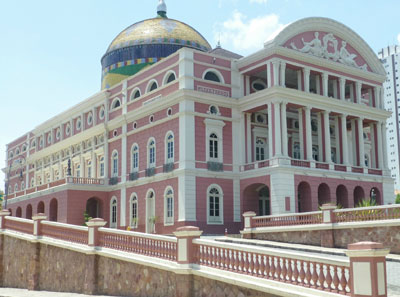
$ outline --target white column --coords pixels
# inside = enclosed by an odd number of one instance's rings
[[[324,111],[323,115],[324,117],[324,125],[325,143],[325,162],[330,163],[332,163],[331,152],[331,141],[330,128],[329,113],[328,111]]]
[[[283,156],[287,157],[288,155],[288,143],[287,124],[287,114],[286,108],[287,104],[286,102],[282,102],[281,105],[281,118],[282,142],[282,150]]]
[[[63,125],[62,123],[59,127],[60,131],[60,140],[61,142],[64,138],[64,132]]]
[[[97,178],[97,158],[96,154],[93,150],[92,148],[91,157],[91,177],[93,178]]]
[[[104,133],[104,178],[106,178],[106,180],[109,176],[109,157],[110,159],[109,153],[108,136],[108,131],[107,129]]]
[[[360,104],[361,102],[361,93],[362,83],[360,81],[356,81],[356,102]]]
[[[387,151],[387,147],[386,126],[384,122],[381,123],[382,139],[382,150],[383,160],[383,164],[382,168],[384,169],[388,169]]]
[[[383,126],[382,122],[378,122],[376,123],[377,127],[377,138],[378,156],[378,164],[380,169],[384,169],[383,158],[383,147],[382,126]]]
[[[340,151],[340,140],[339,133],[340,135],[339,128],[339,116],[335,116],[334,118],[335,122],[335,139],[336,157],[336,163],[339,164],[340,164],[340,156],[341,158]]]
[[[306,92],[310,92],[310,68],[303,68],[304,87],[304,91]]]
[[[346,114],[342,114],[340,120],[341,118],[341,123],[342,145],[343,159],[343,163],[344,165],[348,165],[349,164],[348,151],[347,132],[347,119],[346,121],[347,116]]]
[[[374,123],[370,123],[369,125],[371,138],[371,155],[369,167],[372,168],[377,168],[376,165],[376,156],[375,145],[376,137],[374,127]]]
[[[268,88],[272,87],[271,71],[271,64],[269,60],[267,63],[267,86]]]
[[[356,132],[355,134],[356,128],[356,120],[354,119],[352,119],[350,120],[351,124],[351,135],[352,145],[351,149],[352,153],[352,165],[357,166],[357,156],[356,151],[357,153],[357,149]]]
[[[195,128],[194,107],[194,102],[189,100],[184,100],[179,103],[179,110],[181,114],[179,117],[180,136],[179,139],[179,169],[191,168],[189,169],[195,168],[195,149],[193,145],[195,142]]]
[[[273,73],[274,81],[273,85],[276,86],[280,85],[279,84],[279,71],[280,61],[276,60],[275,60],[272,62],[273,66]]]
[[[86,124],[84,113],[81,113],[80,117],[81,119],[81,128],[80,130],[81,132],[85,130]]]
[[[344,77],[340,77],[339,79],[340,85],[340,98],[341,100],[345,100],[345,89],[346,79]]]
[[[247,163],[251,163],[253,161],[252,158],[252,150],[251,131],[251,113],[246,113],[246,127],[247,133],[246,131],[247,136],[246,140],[247,150]]]
[[[369,87],[368,92],[369,103],[368,103],[371,108],[373,105],[373,91],[371,87],[370,89]]]
[[[300,152],[300,158],[304,160],[305,159],[304,150],[304,135],[303,118],[303,109],[299,107],[298,112],[299,132],[299,136]]]
[[[321,75],[322,77],[322,82],[323,92],[323,96],[327,97],[328,95],[328,80],[329,76],[328,73],[323,72]]]
[[[194,61],[193,63],[194,55],[192,50],[183,48],[179,53],[179,89],[189,89],[193,90],[194,88]]]
[[[360,167],[365,167],[365,160],[364,145],[363,120],[362,118],[357,118],[358,135],[359,143],[359,153],[360,163]]]
[[[121,227],[125,227],[126,225],[126,185],[125,185],[121,188],[120,193],[121,197],[120,206],[120,225]]]
[[[250,89],[251,85],[250,87],[250,76],[246,75],[245,74],[245,79],[246,91],[246,95],[249,95],[251,90]]]
[[[311,107],[308,107],[308,106],[304,108],[305,116],[306,137],[307,153],[307,160],[313,160],[312,157],[312,137],[311,118]]]
[[[268,106],[268,141],[269,149],[268,147],[269,153],[269,158],[270,160],[273,156],[273,141],[272,134],[273,136],[272,125],[272,105],[269,101]]]
[[[97,111],[96,107],[93,107],[92,111],[93,121],[93,126],[96,126],[97,124],[97,114],[96,110]]]
[[[72,118],[70,120],[70,136],[73,136],[74,134],[74,122]]]
[[[298,90],[301,91],[302,91],[302,72],[301,70],[297,70],[297,80]]]
[[[318,148],[319,161],[322,162],[324,158],[322,157],[324,156],[323,147],[322,129],[322,112],[318,112],[317,115],[317,122],[318,126],[317,128]]]
[[[285,77],[286,67],[286,63],[282,61],[281,60],[280,75],[280,85],[283,87],[285,87]]]
[[[281,121],[280,108],[280,104],[279,102],[275,102],[274,104],[273,102],[274,110],[274,127],[275,137],[274,141],[275,145],[275,154],[276,156],[280,156],[282,155],[282,151],[281,132]]]

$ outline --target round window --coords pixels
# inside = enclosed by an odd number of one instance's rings
[[[209,113],[215,115],[219,114],[218,113],[218,108],[216,107],[217,106],[211,105],[209,109]]]
[[[103,105],[100,109],[100,111],[99,116],[101,120],[103,120],[105,116],[105,109]]]
[[[134,122],[133,125],[133,129],[137,129],[137,122]]]
[[[81,129],[81,121],[79,118],[76,123],[76,129],[79,130]]]
[[[167,112],[167,116],[171,116],[172,114],[172,109],[170,108],[168,108]]]
[[[117,130],[114,130],[113,132],[113,136],[116,137],[118,134]]]
[[[257,115],[257,122],[260,123],[264,123],[264,117],[261,115]]]
[[[61,135],[60,130],[61,129],[57,129],[56,135],[56,139],[59,140]]]
[[[152,123],[154,122],[154,115],[151,115],[149,118],[149,122]]]
[[[254,84],[253,82],[253,89],[256,91],[260,91],[266,88],[265,85],[259,82],[255,82]]]
[[[87,121],[88,125],[92,125],[93,121],[93,116],[91,112],[88,114]]]
[[[71,129],[70,124],[67,124],[66,129],[66,135],[69,136],[70,135]]]

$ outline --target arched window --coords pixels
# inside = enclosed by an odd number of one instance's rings
[[[130,226],[133,228],[137,228],[138,224],[138,203],[137,196],[134,192],[134,194],[132,194],[130,201]]]
[[[104,160],[104,156],[101,156],[99,160],[99,175],[100,177],[104,177],[105,173],[105,167]]]
[[[313,146],[312,149],[312,154],[313,160],[318,161],[319,161],[319,155],[318,148],[317,146]]]
[[[21,191],[25,190],[25,183],[23,180],[21,183]]]
[[[209,187],[207,195],[208,195],[207,200],[207,209],[208,217],[207,215],[208,223],[211,224],[222,224],[223,222],[223,198],[222,191],[218,186],[214,185],[213,185]]]
[[[118,152],[116,151],[115,150],[112,154],[112,177],[117,177],[118,175]]]
[[[8,190],[8,194],[11,194],[12,192],[12,187],[13,186],[9,185]]]
[[[155,160],[156,148],[154,139],[150,139],[149,143],[148,144],[148,168],[156,167],[155,166]]]
[[[366,167],[369,167],[369,155],[367,154],[365,154],[364,158],[364,162]]]
[[[140,97],[141,95],[140,90],[141,89],[137,88],[133,90],[132,93],[131,98],[130,100],[132,101]]]
[[[168,187],[165,192],[164,215],[165,221],[164,219],[164,224],[167,225],[172,225],[174,222],[174,202],[173,191],[171,187]]]
[[[110,208],[110,228],[116,228],[117,226],[117,200],[115,197],[111,199]]]
[[[265,159],[265,141],[263,139],[259,138],[257,138],[256,141],[256,161],[260,161]]]
[[[215,73],[217,72],[211,71],[207,71],[204,76],[204,80],[214,81],[215,82],[219,82],[217,83],[221,82],[220,76]]]
[[[17,192],[18,190],[18,184],[15,184],[14,188],[14,192]]]
[[[209,155],[210,159],[218,159],[218,138],[216,134],[215,133],[211,133],[209,137]]]
[[[111,110],[113,110],[121,106],[121,102],[119,98],[115,98],[117,99],[114,99],[111,106]]]
[[[20,151],[18,147],[16,150],[16,155],[19,155],[20,153]]]
[[[163,81],[163,85],[165,85],[172,82],[172,81],[176,80],[176,76],[174,72],[171,70],[172,71],[168,71],[164,77]]]
[[[166,139],[166,163],[173,163],[174,161],[174,137],[172,133],[171,132],[167,134]]]
[[[35,185],[35,181],[33,177],[31,179],[31,187],[34,187]]]
[[[131,155],[131,159],[132,157],[131,163],[132,161],[131,168],[131,172],[138,172],[139,166],[139,148],[137,144],[135,144],[132,146]]]
[[[156,90],[158,87],[157,81],[153,79],[153,80],[150,81],[147,87],[147,92],[150,92]]]
[[[261,80],[257,80],[252,83],[252,88],[255,92],[260,91],[266,88],[268,86]]]

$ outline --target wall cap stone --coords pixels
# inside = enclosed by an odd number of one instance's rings
[[[180,227],[174,232],[172,233],[177,237],[200,237],[203,232],[204,231],[199,230],[199,228],[194,226],[182,226],[184,227]]]
[[[8,216],[12,213],[7,209],[4,209],[0,211],[0,216]]]
[[[248,211],[244,213],[243,212],[243,217],[252,217],[256,216],[256,213],[252,211]]]
[[[104,219],[100,218],[95,218],[90,220],[85,224],[89,227],[104,227],[107,223]]]
[[[36,221],[37,220],[47,220],[47,216],[43,213],[39,213],[37,214],[33,216],[32,215],[32,220]]]

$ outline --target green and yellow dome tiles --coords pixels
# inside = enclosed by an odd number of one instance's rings
[[[158,17],[141,21],[130,26],[121,32],[111,43],[102,59],[102,89],[110,87],[135,74],[144,68],[168,56],[183,47],[188,47],[197,49],[203,51],[208,51],[212,48],[202,35],[193,28],[186,24],[177,20],[166,18],[166,6],[164,1],[160,1],[157,11]]]

